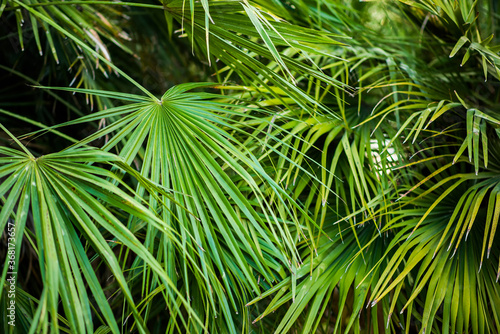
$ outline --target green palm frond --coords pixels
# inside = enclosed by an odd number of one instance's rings
[[[184,274],[183,291],[188,299],[192,299],[191,290],[206,291],[222,285],[227,295],[218,294],[218,301],[208,295],[213,315],[221,312],[229,325],[235,312],[246,313],[241,303],[249,292],[262,293],[259,284],[273,285],[276,280],[281,280],[286,271],[293,271],[302,263],[295,249],[296,239],[307,232],[297,218],[297,213],[304,212],[281,187],[276,180],[270,177],[254,154],[224,129],[233,130],[237,136],[245,135],[245,129],[241,129],[233,118],[247,116],[232,105],[222,102],[225,96],[209,93],[196,93],[189,90],[213,85],[212,83],[177,85],[165,93],[160,100],[102,91],[69,90],[131,101],[127,105],[106,110],[63,124],[70,125],[103,119],[110,119],[109,125],[70,148],[70,152],[101,137],[109,137],[102,149],[106,151],[115,151],[128,164],[138,163],[140,175],[165,189],[172,189],[174,202],[168,198],[149,198],[150,209],[161,214],[162,219],[170,224],[182,236],[179,241],[186,247],[200,248],[200,267],[208,278],[210,272],[217,272],[223,276],[197,280],[202,286],[195,286],[187,280],[192,275],[198,275],[184,257],[190,249],[175,250],[169,242],[160,241],[159,249],[165,248],[166,263],[179,261]],[[157,243],[157,233],[149,230],[145,237],[145,245],[152,247]],[[256,135],[251,136],[257,141],[251,144],[260,148],[272,145]],[[136,190],[139,199],[144,197],[144,187],[139,184]],[[245,183],[246,192],[239,190],[235,182]],[[134,231],[136,222],[129,219],[128,227]],[[199,312],[205,312],[206,305],[200,304]],[[185,236],[186,231],[194,236],[193,240]],[[171,268],[171,279],[178,274]],[[179,204],[188,210],[174,208]],[[150,286],[150,293],[158,287]],[[237,288],[242,283],[245,289]],[[173,223],[173,213],[177,222]]]
[[[162,266],[133,233],[134,229],[128,228],[113,212],[118,210],[153,226],[171,240],[175,239],[173,230],[130,194],[130,188],[125,192],[112,182],[122,183],[115,173],[87,163],[115,163],[125,166],[120,158],[109,153],[93,149],[79,149],[36,157],[8,148],[2,148],[1,155],[3,184],[1,196],[6,196],[0,215],[2,230],[12,217],[16,227],[16,244],[21,245],[24,234],[36,240],[32,246],[39,257],[41,274],[44,286],[41,297],[37,302],[37,311],[31,315],[34,327],[46,331],[50,323],[51,330],[57,332],[59,327],[78,332],[84,332],[95,327],[91,309],[98,308],[106,325],[114,332],[119,332],[115,317],[95,274],[88,254],[90,246],[104,260],[120,288],[127,305],[124,316],[133,315],[139,330],[145,333],[145,322],[138,309],[128,285],[128,281],[121,269],[120,260],[112,249],[121,244],[132,252],[157,275],[157,279],[174,291],[175,295],[166,294],[165,298],[181,299],[189,312],[193,313],[188,303],[179,293]],[[59,324],[59,297],[62,303],[66,320]],[[86,286],[88,286],[96,304],[90,304]],[[28,212],[33,215],[31,229],[27,227]],[[4,266],[2,280],[3,285],[9,266]],[[170,307],[177,308],[176,304],[167,303]],[[194,315],[201,325],[201,319]]]

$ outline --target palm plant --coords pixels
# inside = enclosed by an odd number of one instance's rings
[[[2,50],[0,71],[4,84],[0,91],[0,180],[1,278],[2,331],[90,333],[185,333],[315,332],[394,333],[500,333],[499,242],[496,231],[500,214],[499,18],[497,1],[437,0],[363,2],[295,0],[130,1],[80,0],[75,1],[7,0],[0,5]],[[16,271],[16,328],[7,324],[8,274]],[[15,225],[15,269],[9,269],[7,226]]]

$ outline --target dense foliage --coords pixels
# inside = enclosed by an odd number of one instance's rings
[[[500,333],[499,244],[497,229],[500,213],[500,10],[497,0],[393,0],[368,2],[323,0],[132,0],[127,2],[100,0],[4,0],[0,2],[0,213],[1,249],[0,332],[39,333],[288,333]],[[6,323],[9,225],[15,224],[16,328]]]

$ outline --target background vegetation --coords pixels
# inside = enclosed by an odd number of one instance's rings
[[[8,221],[16,223],[17,315],[15,330],[21,333],[272,333],[496,333],[500,332],[499,245],[497,230],[500,213],[500,74],[499,5],[497,0],[403,0],[399,1],[233,0],[89,1],[3,0],[0,6],[0,230],[4,231]],[[6,320],[7,236],[1,238],[0,332],[13,332]]]

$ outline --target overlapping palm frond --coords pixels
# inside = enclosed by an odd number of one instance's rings
[[[488,89],[498,83],[484,83],[484,78],[462,76],[460,65],[455,68],[439,63],[441,71],[429,72],[427,64],[415,58],[415,52],[407,52],[388,40],[380,40],[386,51],[380,50],[355,39],[353,43],[361,57],[342,57],[355,62],[351,70],[358,73],[359,95],[358,115],[363,115],[363,101],[370,101],[369,94],[379,96],[370,114],[349,122],[351,116],[343,117],[355,128],[354,136],[360,139],[352,144],[348,133],[342,135],[342,130],[331,130],[326,140],[338,143],[335,151],[325,148],[322,153],[333,158],[332,167],[346,154],[346,172],[331,170],[348,184],[338,184],[335,189],[352,207],[352,211],[340,211],[347,204],[338,201],[328,209],[341,213],[346,221],[357,218],[357,223],[351,223],[352,235],[347,227],[338,231],[338,235],[358,241],[371,226],[373,230],[344,261],[343,270],[323,258],[303,272],[324,272],[310,282],[306,279],[300,284],[304,292],[302,300],[294,302],[286,292],[296,288],[284,281],[282,289],[275,288],[276,295],[262,315],[263,319],[280,306],[289,305],[276,331],[285,332],[299,323],[307,324],[303,332],[327,330],[333,328],[332,317],[339,322],[333,332],[348,331],[339,324],[353,324],[342,319],[342,307],[348,301],[347,292],[351,285],[347,277],[362,275],[369,292],[353,289],[354,296],[361,296],[372,308],[372,319],[367,322],[372,331],[419,331],[498,332],[497,296],[495,266],[497,255],[487,260],[487,271],[481,270],[487,249],[493,249],[496,238],[496,169],[488,169],[488,151],[497,146],[498,136],[494,133],[498,123],[495,117],[495,104],[477,94],[466,94],[478,82]],[[375,146],[383,155],[385,173],[377,175],[373,166],[378,157],[368,155],[371,159],[365,160],[371,136],[378,139]],[[335,315],[329,315],[325,305],[322,321],[318,319],[319,305],[327,304],[336,292],[341,293]],[[423,45],[436,45],[452,56],[456,51],[455,42],[435,44],[434,36],[424,36],[420,40]],[[388,245],[388,251],[371,260],[374,251],[368,246],[376,242]],[[332,108],[341,110],[340,114],[355,115],[355,108],[344,109],[340,101]],[[466,159],[458,159],[467,147],[473,170],[464,165]],[[354,300],[351,321],[365,308]],[[352,269],[348,266],[359,262],[369,267],[365,270]],[[381,195],[368,202],[371,190]],[[470,312],[469,303],[474,303],[479,311]],[[316,211],[310,210],[317,215],[320,199],[312,195],[316,200]],[[460,192],[456,189],[467,189],[464,195],[456,197]],[[395,316],[395,312],[407,312],[407,316]],[[337,11],[332,16],[321,15],[322,19],[340,15]],[[379,187],[365,187],[360,179],[369,184]],[[339,245],[335,243],[329,249],[332,253]],[[390,54],[389,50],[399,53],[397,58]],[[474,10],[472,1],[467,8]],[[303,135],[309,140],[315,136]],[[313,255],[305,250],[304,256]],[[398,9],[406,12],[407,6]],[[461,97],[468,96],[469,103]],[[475,240],[470,235],[475,232]]]
[[[16,223],[16,263],[29,263],[37,287],[18,282],[19,323],[25,330],[64,332],[183,332],[424,333],[496,333],[500,331],[498,219],[500,215],[499,108],[499,28],[496,2],[464,0],[369,2],[223,0],[140,2],[79,1],[57,2],[8,0],[0,9],[1,18],[16,28],[8,38],[17,40],[28,52],[51,50],[43,65],[34,65],[41,75],[26,67],[27,56],[4,57],[0,69],[17,83],[0,91],[0,121],[19,137],[5,129],[5,144],[15,142],[22,152],[7,146],[0,147],[0,224]],[[18,87],[25,80],[55,101],[53,114],[71,109],[67,117],[31,117],[13,102],[12,96],[33,97]],[[76,70],[77,75],[58,72],[49,76],[47,64],[56,60]],[[81,95],[96,103],[97,112],[81,106]],[[18,256],[22,249],[29,249],[32,262]],[[22,132],[16,123],[20,120],[34,127]],[[47,112],[47,106],[29,99],[29,104]],[[64,149],[54,138],[65,138]],[[8,271],[3,266],[2,285]]]

